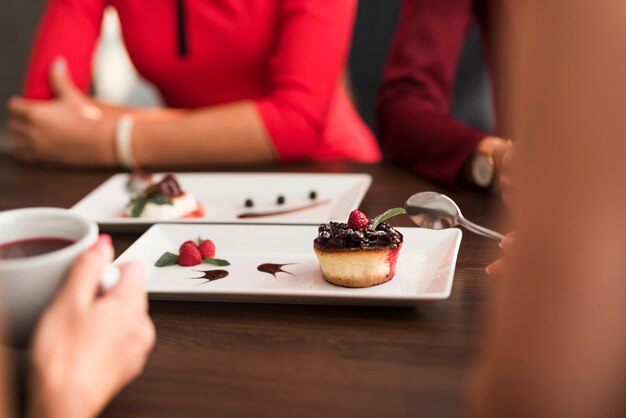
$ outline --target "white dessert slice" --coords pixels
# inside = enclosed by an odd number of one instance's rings
[[[179,219],[188,215],[197,210],[199,207],[198,203],[194,196],[189,193],[184,193],[171,199],[173,204],[159,204],[148,202],[139,216],[138,218],[166,220]]]

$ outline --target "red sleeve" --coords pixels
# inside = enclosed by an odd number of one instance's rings
[[[460,169],[480,140],[488,135],[459,122],[449,116],[455,75],[462,46],[473,19],[472,7],[476,2],[472,0],[406,0],[403,6],[398,27],[385,71],[383,85],[378,98],[377,118],[383,145],[392,158],[410,167],[419,174],[438,182],[451,186],[456,186]]]
[[[258,110],[280,158],[284,160],[293,160],[307,157],[321,143],[330,103],[340,75],[345,66],[350,43],[356,9],[356,0],[283,0],[281,13],[282,19],[276,47],[269,60],[271,91],[269,95],[256,101]]]
[[[49,83],[49,71],[52,63],[56,57],[63,56],[67,61],[69,70],[73,80],[80,89],[86,92],[90,86],[91,78],[91,59],[95,43],[99,35],[102,17],[107,0],[49,0],[40,23],[31,54],[26,77],[24,91],[24,97],[35,99],[48,99],[53,97]]]

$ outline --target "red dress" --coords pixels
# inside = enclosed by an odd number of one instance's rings
[[[375,138],[356,112],[339,79],[346,62],[356,10],[357,0],[49,0],[36,39],[27,75],[24,95],[28,98],[47,99],[52,96],[48,80],[49,67],[56,56],[65,56],[73,79],[83,91],[87,91],[91,80],[91,58],[100,29],[104,8],[110,4],[116,8],[121,22],[123,38],[133,63],[141,75],[157,87],[168,106],[192,109],[248,99],[253,100],[281,160],[314,159],[348,159],[364,162],[378,162],[380,154]]]

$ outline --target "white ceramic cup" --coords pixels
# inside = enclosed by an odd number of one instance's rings
[[[0,212],[0,245],[21,240],[52,237],[72,240],[74,243],[64,248],[40,255],[11,259],[0,259],[0,312],[5,323],[5,334],[2,338],[8,344],[24,348],[29,342],[32,332],[41,314],[66,278],[70,268],[77,257],[95,243],[98,237],[98,228],[96,224],[68,210],[55,208],[26,208]]]

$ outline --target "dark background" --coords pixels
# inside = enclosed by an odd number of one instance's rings
[[[358,108],[365,121],[373,127],[376,92],[379,86],[382,71],[401,5],[402,0],[361,0],[360,2],[349,66]],[[10,96],[20,92],[24,70],[28,57],[31,42],[45,0],[0,0],[0,126],[0,132],[4,130],[7,115],[5,103]],[[450,112],[458,118],[478,128],[490,130],[491,125],[490,98],[480,52],[480,43],[475,29],[470,34],[460,65],[456,83],[454,104]],[[5,134],[0,134],[0,143]]]

